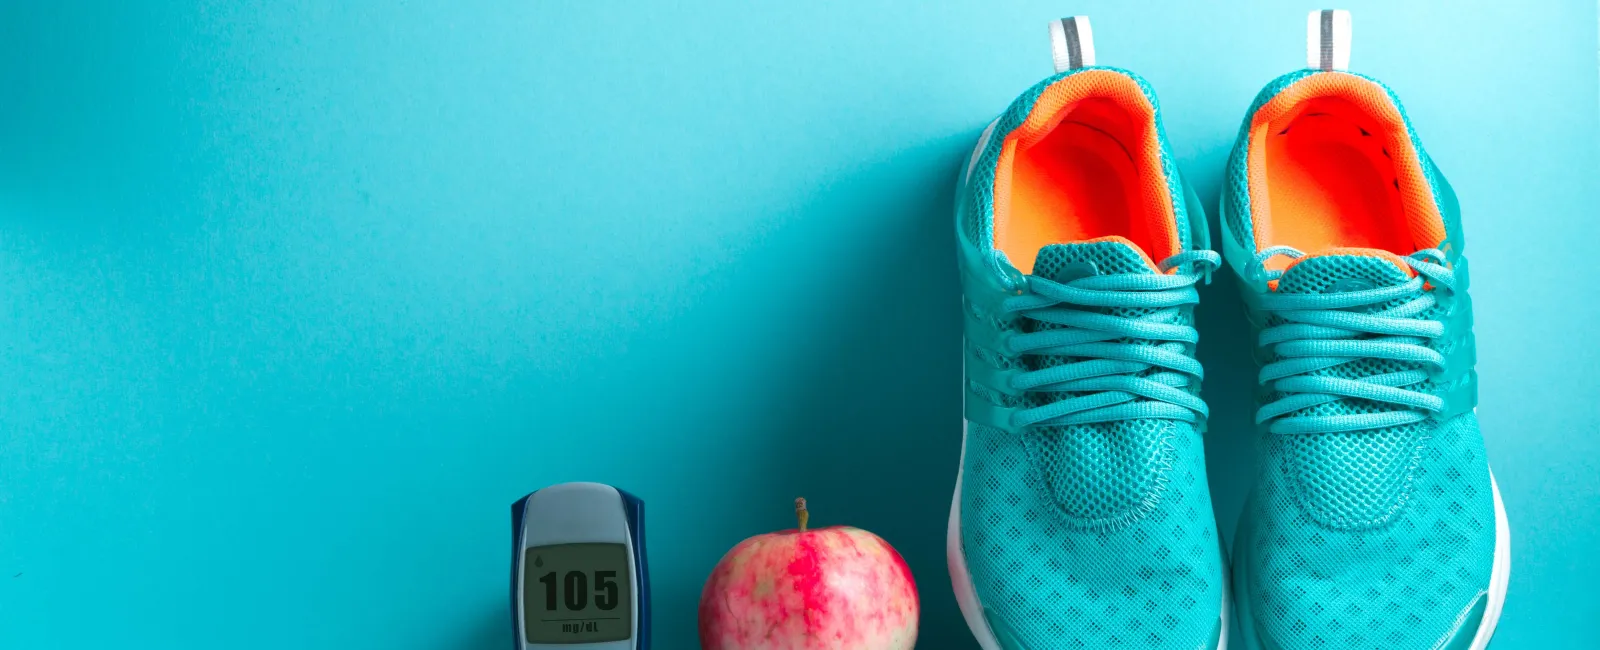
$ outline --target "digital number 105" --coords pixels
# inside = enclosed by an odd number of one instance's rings
[[[568,571],[561,578],[561,599],[567,610],[574,611],[586,609],[589,603],[590,582],[588,575],[581,571]],[[599,610],[614,610],[618,604],[618,586],[616,582],[617,571],[596,571],[592,574],[595,593],[594,603]],[[558,574],[552,570],[538,579],[545,586],[546,602],[545,608],[551,612],[558,609]]]

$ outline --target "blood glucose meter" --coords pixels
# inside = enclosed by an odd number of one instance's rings
[[[650,629],[648,577],[643,528],[643,502],[626,492],[600,483],[565,483],[541,489],[516,502],[512,508],[514,536],[511,587],[515,647],[519,650],[648,650]]]

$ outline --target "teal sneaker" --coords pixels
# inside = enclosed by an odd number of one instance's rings
[[[971,630],[984,650],[1064,650],[1080,648],[1209,649],[1226,646],[1226,580],[1201,449],[1207,407],[1198,396],[1202,367],[1194,360],[1196,284],[1221,262],[1209,247],[1205,214],[1177,172],[1164,136],[1155,96],[1143,80],[1124,70],[1094,66],[1088,21],[1077,17],[1052,25],[1058,73],[1023,93],[983,134],[962,176],[955,214],[965,317],[965,439],[948,528],[948,558],[956,596]]]
[[[1245,648],[1256,650],[1481,650],[1488,645],[1504,601],[1510,568],[1509,530],[1474,412],[1477,382],[1468,274],[1456,196],[1420,144],[1394,92],[1371,78],[1347,72],[1350,21],[1346,12],[1312,12],[1308,32],[1308,68],[1275,79],[1258,95],[1246,117],[1227,169],[1222,207],[1225,258],[1241,279],[1250,320],[1258,331],[1260,467],[1234,546],[1233,586]]]

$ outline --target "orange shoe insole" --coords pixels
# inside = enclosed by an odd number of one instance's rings
[[[1268,135],[1266,151],[1267,194],[1273,217],[1271,228],[1273,245],[1288,245],[1309,253],[1336,247],[1374,248],[1409,254],[1412,241],[1389,154],[1379,139],[1354,123],[1325,113],[1308,113],[1295,119],[1289,127]]]
[[[1045,139],[1017,153],[1011,178],[1010,215],[1005,228],[996,230],[997,246],[1024,273],[1031,272],[1038,250],[1045,245],[1087,240],[1107,236],[1132,236],[1144,220],[1135,218],[1132,211],[1141,204],[1137,170],[1131,156],[1118,141],[1102,131],[1078,122],[1061,122]]]

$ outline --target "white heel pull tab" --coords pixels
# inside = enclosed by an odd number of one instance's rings
[[[1049,25],[1054,66],[1056,73],[1095,65],[1095,56],[1091,26],[1087,16],[1076,16],[1053,21]]]
[[[1307,68],[1326,71],[1337,70],[1347,70],[1349,66],[1352,22],[1350,12],[1346,10],[1328,9],[1309,12],[1307,26]]]

